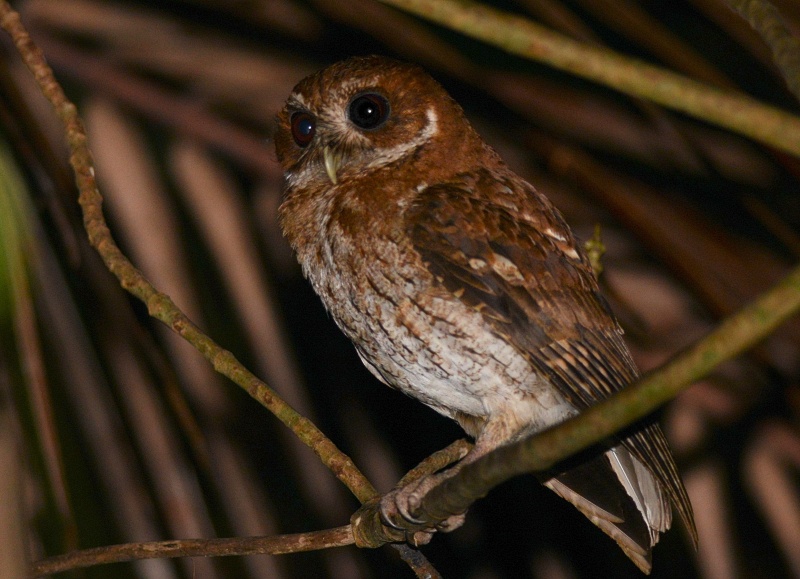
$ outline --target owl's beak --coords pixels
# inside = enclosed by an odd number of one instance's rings
[[[331,181],[334,185],[338,183],[337,172],[342,164],[342,154],[337,150],[326,145],[323,149],[324,166],[327,174]]]

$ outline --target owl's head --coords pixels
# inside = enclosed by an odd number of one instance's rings
[[[439,162],[446,166],[448,153],[471,144],[483,146],[465,118],[459,105],[451,99],[441,86],[419,67],[378,56],[352,58],[339,62],[302,80],[295,88],[277,118],[278,128],[275,137],[277,156],[286,174],[288,186],[329,186],[389,166],[396,166],[410,160],[424,160],[426,156],[445,155]]]

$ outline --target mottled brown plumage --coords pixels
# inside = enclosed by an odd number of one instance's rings
[[[513,172],[473,130],[461,109],[431,77],[416,67],[380,57],[364,57],[340,62],[298,83],[279,117],[275,148],[286,175],[285,200],[280,211],[282,226],[308,278],[341,329],[353,342],[363,362],[375,376],[459,422],[477,442],[466,463],[503,444],[563,421],[635,380],[637,373],[617,324],[599,290],[589,262],[560,214],[545,197]],[[650,571],[650,549],[671,523],[671,500],[694,536],[692,510],[663,435],[657,425],[646,425],[584,462],[543,482],[573,504],[614,539],[643,571]],[[417,488],[397,491],[383,501],[385,519],[404,515],[436,477]]]

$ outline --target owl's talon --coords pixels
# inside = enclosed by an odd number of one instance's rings
[[[445,479],[453,475],[449,472],[427,476],[415,482],[389,492],[381,499],[380,508],[381,517],[385,524],[398,529],[406,529],[410,525],[424,526],[428,522],[413,515],[418,509],[427,493]],[[417,546],[427,544],[435,532],[450,532],[460,527],[464,523],[466,512],[450,517],[433,526],[427,527],[417,531],[407,531],[408,542]]]
[[[409,504],[412,494],[416,489],[416,485],[410,485],[392,491],[382,498],[380,506],[381,517],[386,524],[398,529],[406,529],[409,523],[413,525],[424,525],[425,522],[413,516],[411,512],[417,508],[421,502],[417,499],[414,507]]]

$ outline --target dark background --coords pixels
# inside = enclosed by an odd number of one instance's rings
[[[581,238],[589,238],[598,223],[607,249],[602,282],[641,369],[652,368],[696,339],[787,272],[800,251],[797,161],[746,139],[487,46],[375,2],[67,1],[32,0],[14,3],[87,123],[112,231],[132,260],[215,339],[310,417],[384,492],[416,462],[463,435],[454,423],[372,379],[302,277],[276,225],[281,179],[270,141],[273,117],[297,80],[347,55],[381,53],[420,63],[447,87],[483,135],[513,167],[553,199]],[[2,383],[18,421],[33,557],[127,541],[301,532],[346,524],[358,503],[269,413],[174,340],[110,277],[85,241],[59,129],[4,38],[0,134],[26,187],[15,192],[31,278],[26,312],[18,300],[3,304]],[[795,546],[800,542],[798,342],[795,320],[760,349],[719,369],[660,412],[696,509],[701,549],[695,554],[678,522],[655,549],[652,577],[787,577],[800,572]],[[493,2],[573,36],[796,112],[797,103],[769,62],[766,47],[721,0],[626,2]],[[446,578],[638,577],[639,573],[614,543],[565,502],[526,475],[504,484],[473,506],[462,530],[437,538],[422,550]],[[349,547],[320,553],[96,567],[78,574],[87,577],[412,577],[389,546],[372,552]],[[798,5],[785,0],[777,3],[791,31],[800,28]]]

